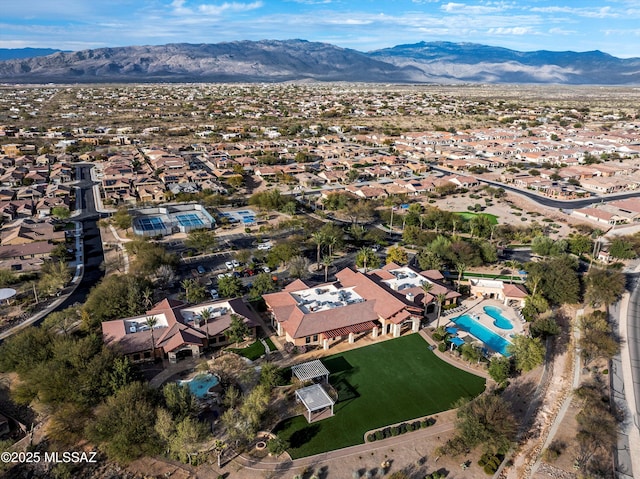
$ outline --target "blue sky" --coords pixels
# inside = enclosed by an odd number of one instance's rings
[[[196,43],[216,43],[225,41],[298,38],[329,43],[363,51],[422,41],[474,42],[526,51],[541,49],[585,51],[598,49],[620,57],[640,57],[640,0],[530,0],[524,1],[438,0],[114,0],[2,0],[0,7],[0,48],[47,47],[74,50],[109,46],[152,45],[181,42]]]

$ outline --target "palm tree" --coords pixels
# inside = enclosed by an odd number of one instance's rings
[[[423,302],[424,304],[424,314],[425,318],[427,316],[427,312],[428,302],[426,301],[427,297],[428,293],[429,294],[433,287],[433,283],[427,282],[429,281],[424,281],[421,285],[423,291],[425,295]]]
[[[193,283],[192,283],[190,279],[184,279],[181,283],[182,288],[185,290],[185,295],[188,299],[189,295],[189,291]]]
[[[328,282],[328,270],[329,268],[332,264],[332,259],[330,256],[326,256],[322,258],[322,263],[324,267],[325,273],[325,283]]]
[[[155,316],[148,316],[145,320],[145,324],[150,328],[151,332],[152,352],[152,356],[154,360],[155,358],[155,343],[154,328],[158,322],[158,318]]]
[[[328,236],[327,234],[325,241],[329,248],[329,256],[332,257],[332,254],[333,248],[338,242],[338,237],[334,234],[329,234]]]
[[[320,270],[320,264],[321,258],[320,258],[322,246],[326,243],[326,238],[325,234],[321,231],[317,231],[312,234],[312,242],[316,244],[317,248],[317,265],[316,270]]]
[[[145,308],[149,308],[153,303],[153,292],[150,288],[146,288],[142,293],[142,297],[144,305]]]
[[[516,270],[520,267],[520,263],[517,261],[513,260],[509,260],[505,262],[505,265],[510,268],[510,272],[511,282],[512,284],[514,281],[514,270]]]
[[[440,327],[439,326],[443,303],[445,302],[446,298],[446,294],[444,293],[439,293],[437,296],[437,300],[439,307],[438,306],[438,311],[436,329]]]
[[[466,268],[466,264],[462,262],[458,262],[460,263],[456,263],[456,267],[458,274],[458,282],[457,287],[458,293],[460,290],[460,285],[462,277]]]
[[[221,468],[221,458],[223,454],[225,449],[227,448],[227,444],[222,440],[218,439],[214,440],[213,449],[216,452],[218,464],[218,467]]]
[[[208,325],[208,321],[211,317],[211,309],[209,308],[205,308],[207,309],[203,309],[200,313],[201,317],[204,322],[205,332],[207,341],[207,345],[209,345],[209,339]]]
[[[362,262],[365,275],[367,272],[367,264],[369,259],[374,253],[372,249],[367,247],[362,247],[358,252],[356,255],[356,262],[357,264],[360,260]]]

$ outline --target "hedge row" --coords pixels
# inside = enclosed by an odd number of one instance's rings
[[[488,453],[484,453],[478,462],[478,465],[483,468],[484,472],[488,475],[494,475],[504,458],[504,456],[500,455],[493,455]]]
[[[421,421],[417,420],[412,422],[404,423],[394,426],[384,428],[368,434],[366,439],[371,442],[397,436],[404,433],[418,430],[421,428],[426,428],[432,426],[437,421],[433,418],[428,418]]]

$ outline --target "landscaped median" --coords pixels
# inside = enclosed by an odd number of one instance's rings
[[[304,416],[296,416],[282,421],[274,431],[280,438],[288,443],[287,452],[295,459],[363,443],[366,432],[405,422],[413,423],[418,418],[422,418],[450,409],[459,397],[475,397],[485,389],[485,379],[461,370],[439,359],[420,335],[413,334],[338,354],[321,360],[330,372],[329,382],[338,394],[338,400],[334,408],[335,416],[309,424]]]

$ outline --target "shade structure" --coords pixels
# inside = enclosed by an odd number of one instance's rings
[[[16,290],[12,288],[3,288],[1,289],[0,290],[0,301],[4,301],[5,300],[8,302],[9,299],[13,297],[17,294]]]
[[[328,380],[329,372],[322,362],[318,360],[311,361],[292,366],[292,374],[301,381],[309,381],[320,377],[326,381]]]
[[[320,384],[315,384],[296,391],[296,396],[303,404],[307,410],[307,416],[308,422],[312,422],[312,413],[329,408],[333,417],[333,405],[336,404]]]
[[[454,327],[446,327],[445,329],[446,333],[453,334],[457,334],[458,332],[458,328]]]
[[[458,347],[465,343],[466,342],[462,339],[458,337],[454,337],[450,339],[450,341],[451,343]]]

